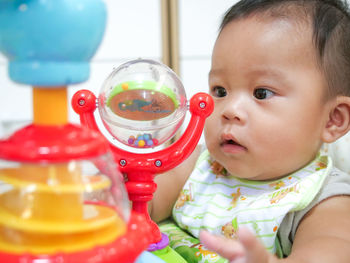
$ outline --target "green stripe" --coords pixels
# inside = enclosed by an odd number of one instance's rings
[[[267,250],[272,251],[273,250],[275,246],[273,245],[269,247],[265,247]]]
[[[256,208],[251,208],[241,209],[236,213],[240,213],[250,211],[264,210],[270,208],[274,207],[275,208],[280,208],[292,205],[294,205],[297,203],[293,202],[288,202],[290,203],[278,204],[268,205],[268,206]]]
[[[256,237],[261,238],[268,237],[272,237],[276,235],[276,233],[271,233],[273,234],[266,234],[260,235],[256,235]]]
[[[175,214],[180,214],[185,217],[195,219],[203,219],[203,217],[209,214],[215,217],[216,218],[224,219],[227,218],[232,218],[232,216],[231,215],[223,216],[219,216],[215,214],[210,212],[200,213],[193,216],[191,216],[187,214],[186,214],[182,211],[175,211]]]
[[[238,184],[234,185],[234,186],[220,182],[208,182],[210,183],[200,181],[192,178],[190,176],[189,181],[200,184],[209,186],[216,185],[222,185],[227,187],[233,189],[237,188],[242,187],[250,189],[261,190],[267,190],[264,188],[254,187],[250,185]]]
[[[202,174],[206,173],[205,172],[205,171],[197,167],[196,169]]]
[[[276,218],[278,217],[273,217],[275,218],[261,220],[257,220],[249,221],[239,222],[240,225],[245,224],[250,224],[254,223],[267,222],[277,221]]]
[[[274,217],[273,219],[259,220],[253,221],[239,222],[239,225],[250,224],[254,223],[269,222],[276,221],[276,219]],[[201,225],[203,226],[188,226],[189,228],[194,229],[207,229],[214,230],[221,226],[216,226],[214,227],[206,225]],[[274,233],[270,234],[259,235],[258,237],[269,237],[274,235]]]
[[[188,226],[189,229],[198,230],[204,229],[205,230],[216,230],[217,228],[218,227],[214,227],[202,225],[202,226],[199,227],[195,226]]]
[[[221,206],[215,203],[216,202],[208,201],[210,202],[206,202],[206,204],[211,204],[224,210],[227,210],[227,207],[223,206]],[[188,202],[187,205],[190,206],[194,207],[198,207],[200,208],[204,206],[201,204],[197,204],[193,202]]]
[[[220,192],[220,193],[204,194],[205,193],[196,192],[195,191],[194,196],[203,196],[207,197],[218,196],[216,195],[222,196],[231,200],[232,198],[232,196],[230,195],[226,195]]]
[[[126,90],[148,90],[160,92],[171,98],[176,108],[178,107],[178,101],[176,97],[176,94],[172,91],[173,90],[165,85],[159,85],[159,83],[152,81],[144,80],[146,81],[127,81],[117,84],[110,93],[108,98],[107,99],[106,103],[109,107],[110,105],[110,100],[115,96],[120,93],[125,92],[125,91],[122,87],[123,84],[128,84],[128,89]]]

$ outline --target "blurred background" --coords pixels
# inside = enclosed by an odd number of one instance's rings
[[[68,90],[71,97],[78,89],[90,89],[97,95],[103,82],[113,69],[130,59],[145,58],[158,60],[170,66],[181,78],[185,87],[188,99],[196,92],[208,90],[207,83],[208,74],[210,69],[210,58],[213,45],[217,35],[220,22],[225,11],[236,1],[228,0],[130,0],[105,0],[108,14],[106,29],[103,40],[97,52],[90,63],[91,67],[90,77],[88,81],[77,85],[70,86]],[[0,54],[0,137],[7,135],[16,128],[32,121],[32,88],[13,82],[8,76],[7,58]],[[78,123],[78,116],[69,108],[69,117],[71,122]]]

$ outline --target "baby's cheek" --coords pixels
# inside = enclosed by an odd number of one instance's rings
[[[216,126],[214,122],[213,124],[213,121],[207,119],[206,123],[205,124],[203,132],[204,134],[205,139],[207,143],[212,141],[219,137],[217,130],[215,131],[214,127]]]

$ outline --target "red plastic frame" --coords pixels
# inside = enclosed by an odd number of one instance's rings
[[[121,172],[126,173],[128,177],[128,181],[126,183],[126,187],[129,194],[129,198],[133,204],[133,210],[143,214],[146,218],[152,230],[151,239],[151,243],[158,243],[161,239],[161,234],[159,228],[151,219],[148,213],[147,206],[147,202],[151,200],[157,187],[153,180],[155,175],[169,170],[177,166],[191,154],[195,148],[200,138],[204,126],[205,120],[212,112],[214,108],[214,103],[211,97],[205,93],[197,93],[190,99],[190,111],[192,115],[187,128],[179,140],[167,148],[156,152],[143,154],[129,152],[118,148],[111,143],[110,146],[115,160],[119,165]],[[100,133],[93,114],[96,108],[96,97],[90,90],[80,90],[72,97],[72,106],[75,112],[79,114],[82,125],[88,127]]]

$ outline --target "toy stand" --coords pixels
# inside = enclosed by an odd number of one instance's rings
[[[127,175],[126,189],[132,202],[132,210],[142,214],[147,218],[147,223],[152,229],[150,237],[152,243],[147,250],[151,251],[155,251],[155,254],[167,262],[185,262],[179,255],[168,246],[168,240],[167,236],[161,233],[157,225],[151,219],[148,213],[147,204],[152,198],[157,186],[154,182],[154,178],[156,174],[163,173],[177,166],[189,156],[195,148],[200,138],[204,125],[205,119],[211,114],[214,105],[212,99],[208,94],[202,93],[198,93],[191,98],[189,109],[192,115],[187,128],[179,140],[167,148],[155,152],[147,153],[135,153],[121,149],[110,143],[110,145],[115,161],[119,166],[120,171]],[[100,108],[101,101],[98,102],[96,96],[91,92],[87,90],[82,90],[73,95],[72,104],[74,111],[78,113],[80,117],[81,124],[88,127],[97,132],[100,132],[95,120],[94,113],[97,104]],[[135,61],[134,63],[142,63],[146,61]],[[138,111],[145,111],[144,108],[139,108]],[[157,112],[162,112],[158,108]],[[123,132],[123,127],[119,129]],[[113,95],[116,92],[112,91]]]

